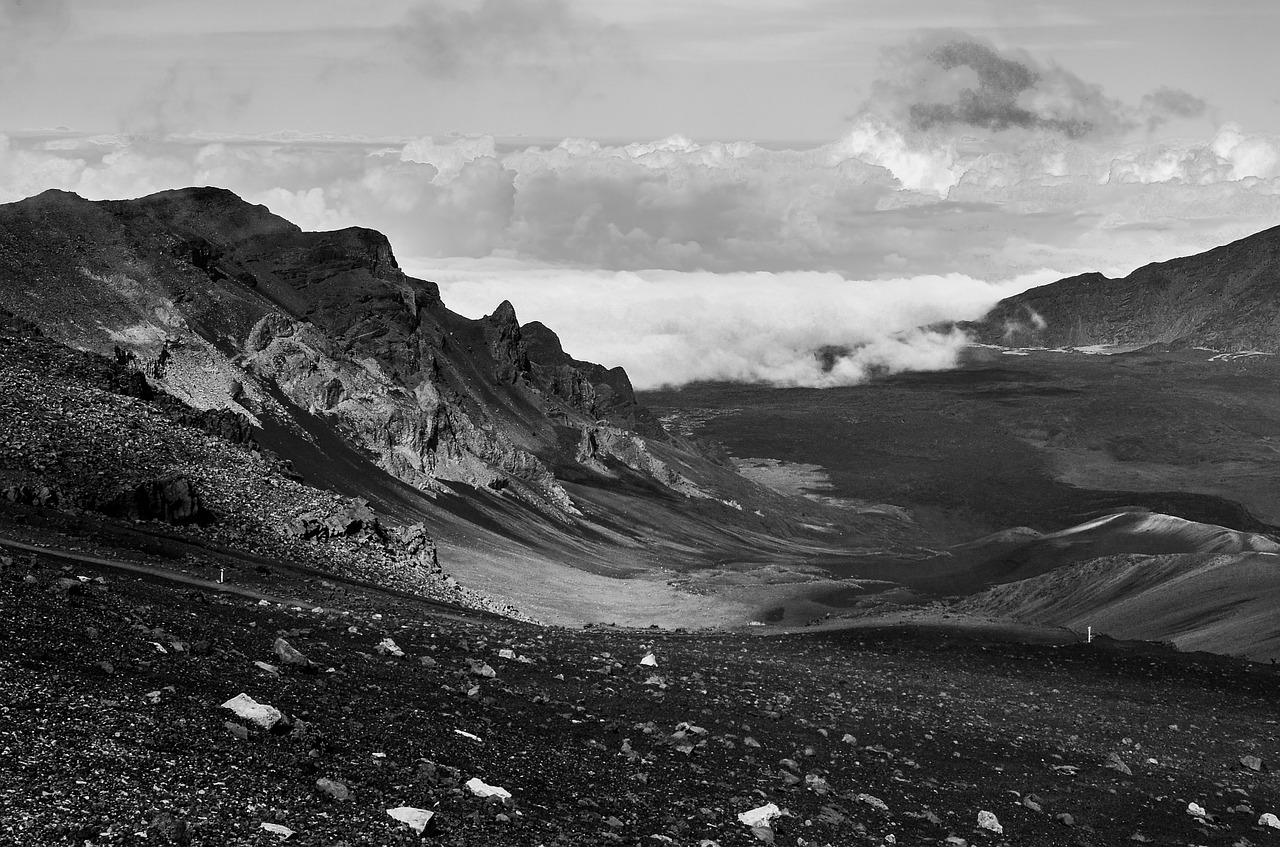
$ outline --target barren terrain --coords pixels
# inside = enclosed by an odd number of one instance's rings
[[[267,600],[12,548],[0,558],[0,716],[0,842],[10,844],[125,844],[260,845],[282,843],[264,824],[293,831],[287,843],[306,845],[756,844],[761,839],[787,845],[914,844],[1109,845],[1126,843],[1238,845],[1275,838],[1257,821],[1280,804],[1280,787],[1269,769],[1278,742],[1274,706],[1280,683],[1271,667],[1112,642],[1027,645],[1010,641],[1000,627],[883,627],[762,637],[752,631],[702,633],[544,628],[425,605],[420,601],[275,567],[229,569],[229,585],[249,581]],[[281,711],[285,720],[268,732],[221,705],[241,693]],[[772,802],[781,812],[770,828],[753,833],[736,816]],[[434,813],[422,835],[387,814],[401,806]],[[475,777],[512,795],[507,801],[477,797],[466,784]],[[287,664],[275,648],[278,637],[303,654],[307,667]],[[1003,835],[977,827],[983,811],[994,813]],[[378,650],[389,637],[404,656]]]

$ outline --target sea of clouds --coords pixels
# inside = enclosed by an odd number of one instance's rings
[[[1280,139],[1216,121],[1208,104],[1184,92],[1161,88],[1134,104],[1118,102],[1064,69],[959,33],[933,33],[890,54],[884,77],[841,136],[829,142],[783,148],[747,142],[701,142],[680,136],[644,143],[608,144],[579,138],[533,145],[482,137],[356,139],[281,134],[248,138],[206,134],[90,136],[54,131],[0,135],[0,202],[14,201],[54,187],[94,199],[126,198],[189,185],[221,185],[311,230],[361,225],[386,232],[406,270],[441,283],[447,305],[476,317],[511,299],[522,320],[540,320],[555,329],[576,357],[625,366],[640,388],[716,378],[820,386],[856,383],[875,371],[949,367],[965,341],[961,335],[914,329],[939,320],[977,318],[1002,296],[1069,274],[1095,269],[1116,276],[1147,262],[1195,253],[1280,223]],[[824,346],[848,351],[826,367],[813,352]]]

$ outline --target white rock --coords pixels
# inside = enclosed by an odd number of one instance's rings
[[[1194,802],[1190,802],[1186,810],[1189,815],[1201,818],[1206,817],[1207,813],[1206,809],[1200,805]]]
[[[270,832],[279,836],[281,840],[286,840],[296,833],[293,830],[285,826],[267,822],[262,822],[259,827],[266,831]]]
[[[498,656],[503,659],[514,660],[518,658],[515,651],[509,648],[504,648],[498,651]]]
[[[390,637],[383,639],[374,649],[379,653],[385,655],[390,655],[396,657],[402,657],[405,655],[403,651]]]
[[[500,787],[488,784],[476,777],[474,777],[466,782],[466,787],[475,795],[482,798],[497,797],[504,800],[511,799],[512,795],[506,790]]]
[[[656,667],[658,664],[655,654],[649,651],[639,662],[640,666]]]
[[[246,694],[242,693],[222,704],[223,708],[229,709],[241,718],[254,724],[268,731],[285,717],[278,709],[269,705],[258,703]]]
[[[458,729],[452,730],[457,734],[477,742],[483,743],[481,737],[466,731]]]
[[[982,810],[978,812],[977,824],[979,828],[993,832],[997,834],[1003,834],[1003,828],[994,814],[990,811]]]
[[[1269,812],[1262,814],[1258,821],[1258,825],[1278,829],[1280,829],[1280,819],[1274,814]]]
[[[738,814],[737,818],[743,824],[749,827],[769,826],[770,822],[781,815],[781,810],[773,803],[769,803],[763,806]]]
[[[385,810],[389,816],[408,825],[420,834],[424,831],[428,823],[434,816],[434,812],[418,808],[403,806]]]

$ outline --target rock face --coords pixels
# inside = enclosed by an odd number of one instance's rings
[[[1280,352],[1280,226],[1201,254],[1145,266],[1122,279],[1111,279],[1097,273],[1075,276],[1002,300],[983,320],[966,326],[982,342],[1015,346],[1084,346],[1098,344],[1164,344],[1207,347],[1227,351]]]
[[[115,496],[104,502],[96,505],[97,511],[119,518],[148,521],[155,520],[178,525],[201,522],[211,517],[202,504],[194,483],[183,474],[172,473],[120,490]]]
[[[90,202],[57,190],[0,208],[0,305],[63,343],[113,356],[144,392],[151,383],[201,410],[202,419],[188,422],[234,441],[252,442],[259,430],[316,441],[316,421],[397,477],[422,490],[442,492],[453,482],[511,494],[562,522],[579,513],[557,476],[610,475],[609,464],[624,465],[684,494],[691,492],[682,477],[651,456],[642,438],[666,438],[653,416],[637,405],[626,373],[570,358],[553,332],[538,322],[521,326],[509,302],[481,320],[466,319],[444,308],[436,285],[403,274],[384,236],[362,228],[310,234],[223,189],[203,188],[170,191],[131,201]],[[114,508],[123,515],[146,511],[179,521],[196,520],[200,506],[194,493],[181,497],[173,480],[152,491],[123,493]]]

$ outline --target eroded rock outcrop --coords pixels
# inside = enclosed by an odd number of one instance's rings
[[[435,284],[405,276],[383,234],[357,227],[311,234],[221,189],[183,189],[128,201],[90,202],[61,191],[0,207],[0,307],[33,321],[61,342],[113,355],[138,392],[154,384],[205,416],[189,423],[232,441],[252,444],[259,437],[324,441],[316,422],[385,470],[421,490],[441,492],[458,483],[517,498],[564,522],[579,513],[556,474],[610,473],[608,462],[620,463],[684,494],[697,488],[650,455],[637,437],[668,438],[654,418],[638,404],[625,372],[571,358],[552,331],[538,322],[521,325],[511,303],[502,303],[487,317],[472,321],[445,309]],[[316,468],[298,468],[304,479]]]

